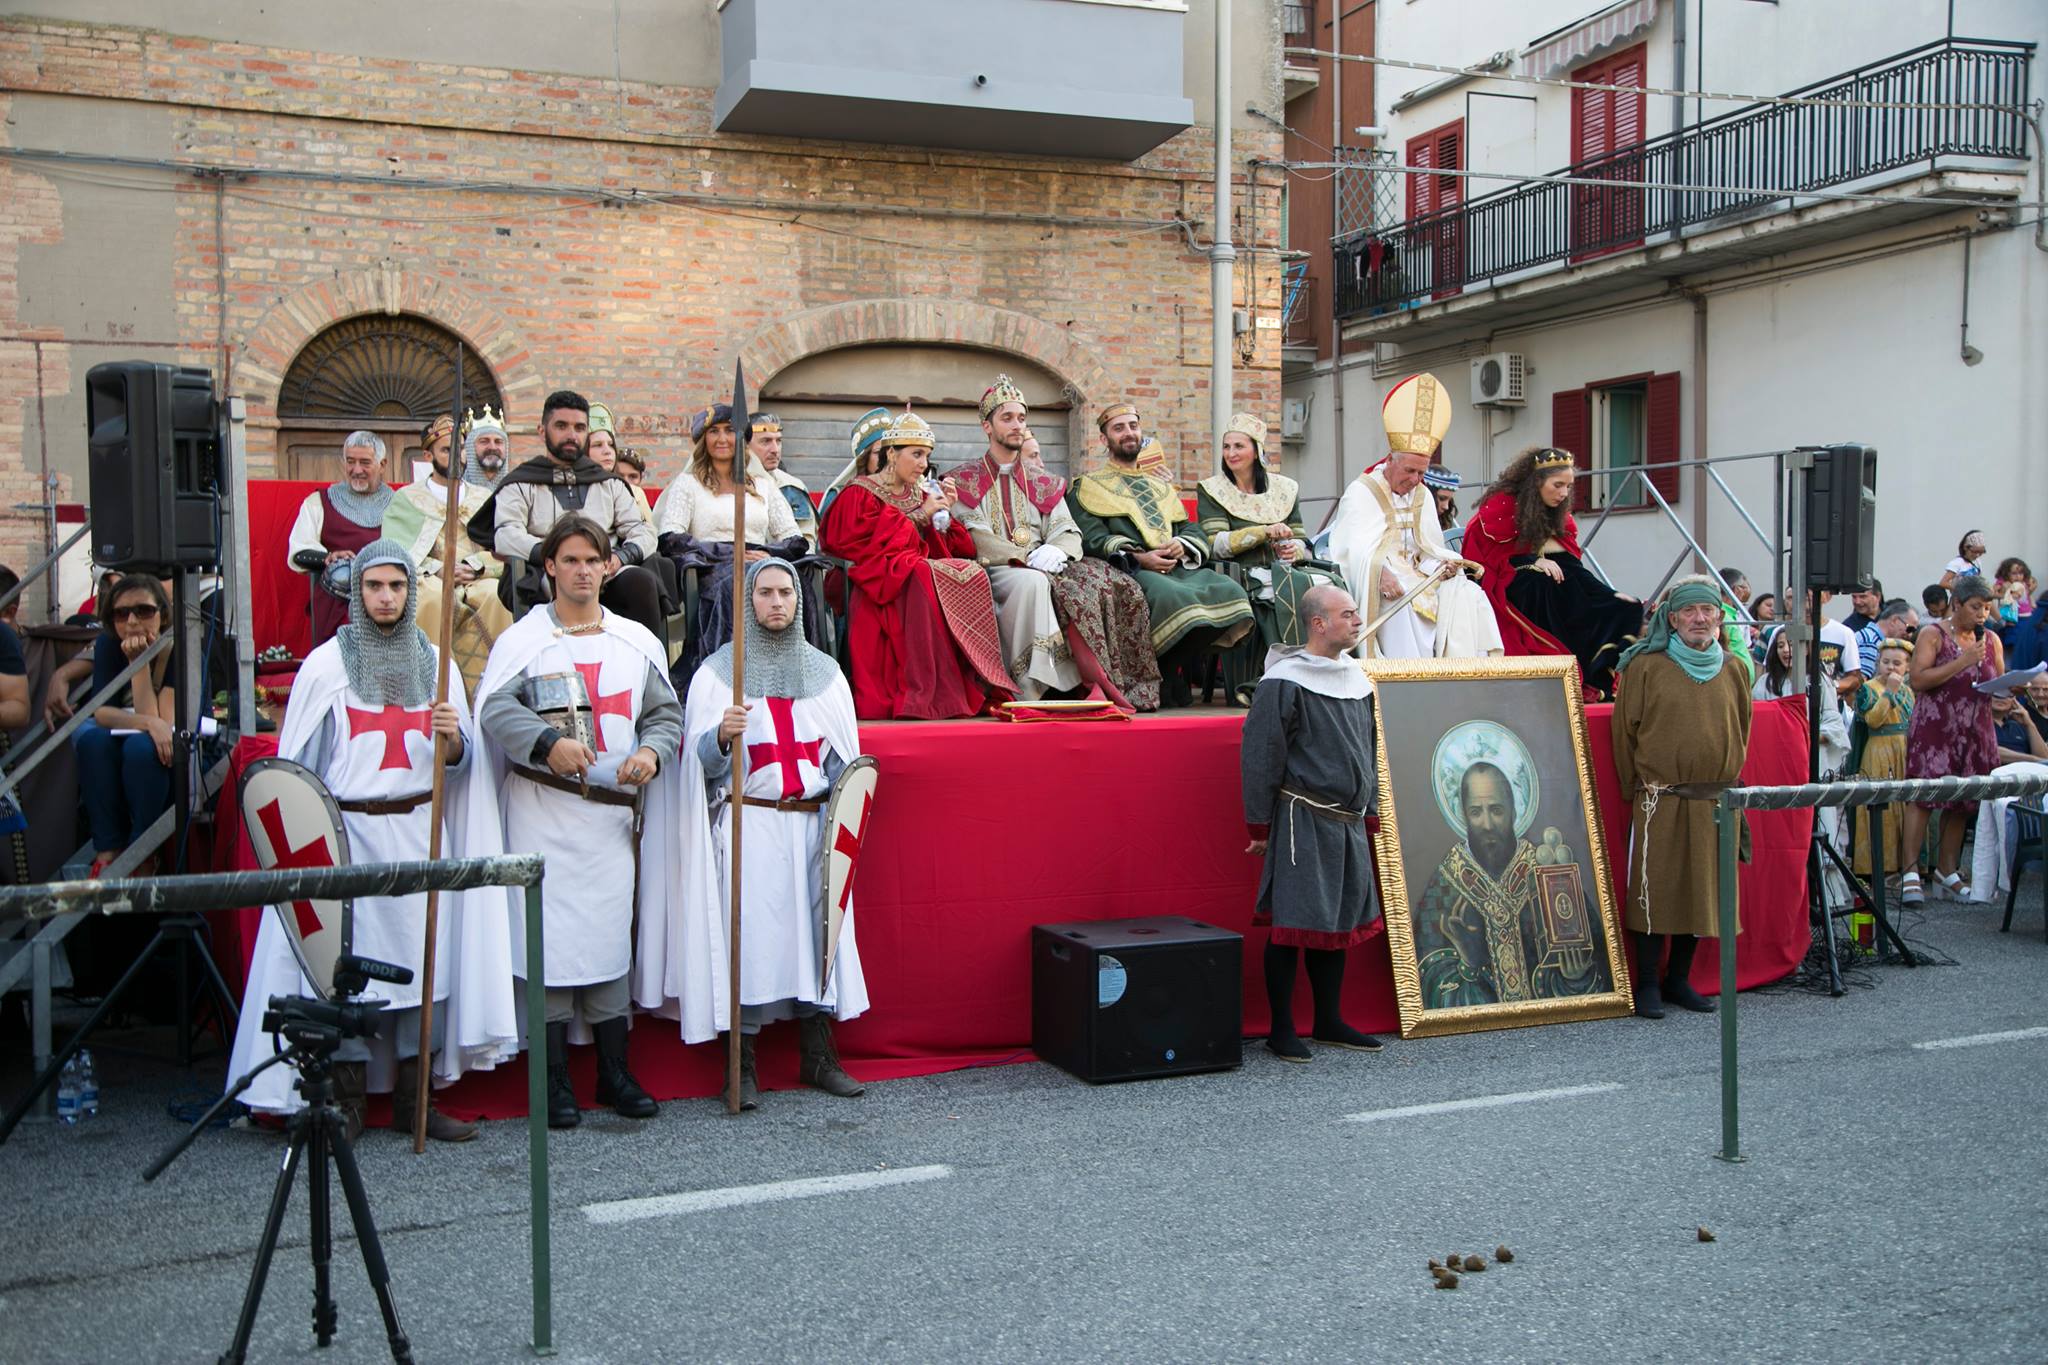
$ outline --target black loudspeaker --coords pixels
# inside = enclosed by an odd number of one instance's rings
[[[1241,936],[1188,918],[1160,917],[1033,926],[1032,941],[1033,1047],[1040,1057],[1089,1082],[1117,1081],[1232,1068],[1241,1065]]]
[[[87,413],[92,557],[103,568],[149,571],[218,566],[220,418],[208,369],[127,360],[94,365],[87,374]]]
[[[1858,591],[1867,589],[1872,581],[1875,526],[1877,451],[1862,445],[1836,445],[1814,450],[1812,466],[1807,470],[1804,491],[1806,519],[1807,587],[1830,591]]]

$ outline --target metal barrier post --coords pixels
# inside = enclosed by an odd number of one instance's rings
[[[1722,1144],[1719,1159],[1730,1162],[1740,1162],[1738,1098],[1738,1053],[1736,965],[1739,837],[1743,814],[1723,802],[1716,805],[1719,954],[1720,962],[1721,1078],[1722,1098]]]
[[[528,1057],[529,1144],[532,1306],[533,1322],[532,1345],[538,1355],[552,1355],[550,1206],[548,1164],[546,1006],[541,884],[537,880],[525,888],[526,982]]]

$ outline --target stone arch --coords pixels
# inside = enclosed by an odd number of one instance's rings
[[[1115,394],[1110,373],[1097,354],[1066,327],[1024,313],[958,299],[892,298],[855,301],[810,309],[759,329],[741,345],[739,355],[756,387],[805,356],[846,347],[894,343],[967,346],[1024,356],[1059,378],[1069,391],[1069,448],[1077,456],[1087,449],[1095,409]]]
[[[485,359],[493,372],[507,408],[507,424],[537,423],[545,388],[530,347],[510,321],[454,283],[388,262],[378,267],[347,272],[302,287],[278,301],[246,336],[236,362],[237,384],[249,402],[251,427],[275,429],[278,398],[292,361],[309,341],[338,322],[371,312],[418,314],[453,332]]]

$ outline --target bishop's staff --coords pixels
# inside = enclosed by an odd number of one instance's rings
[[[438,629],[437,679],[434,702],[436,708],[448,701],[455,601],[453,566],[459,561],[460,502],[464,471],[456,466],[461,453],[464,402],[462,345],[458,340],[454,345],[455,400],[448,469],[441,564],[443,581]],[[438,890],[427,891],[421,983],[420,1028],[412,1146],[415,1154],[424,1153],[432,1069],[431,1053],[438,932]],[[445,741],[436,733],[431,788],[428,861],[438,861],[441,856],[447,756]]]
[[[730,475],[734,505],[732,560],[731,667],[734,708],[745,707],[744,671],[747,612],[751,611],[746,592],[746,461],[745,436],[749,423],[743,366],[736,360],[731,412],[734,447]],[[744,768],[744,735],[731,744],[729,972],[729,1015],[726,1101],[729,1114],[740,1113],[742,1041],[741,1024],[741,850]]]

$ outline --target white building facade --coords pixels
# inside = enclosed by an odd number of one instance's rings
[[[1350,352],[1287,385],[1309,414],[1296,466],[1311,494],[1330,494],[1381,456],[1377,405],[1404,374],[1429,369],[1461,399],[1442,462],[1465,479],[1464,516],[1489,478],[1527,445],[1562,445],[1581,458],[1581,532],[1613,502],[1591,552],[1617,587],[1643,593],[1694,565],[1682,527],[1717,565],[1741,566],[1764,591],[1776,572],[1745,516],[1772,530],[1772,461],[1686,467],[1680,462],[1854,441],[1879,450],[1876,569],[1889,594],[1917,602],[1969,529],[1982,529],[1995,560],[2018,554],[2040,571],[2048,552],[2048,230],[2042,222],[2042,148],[2028,106],[2041,96],[2034,45],[2048,38],[2048,7],[2037,0],[1782,0],[1629,0],[1589,12],[1581,0],[1379,0],[1375,51],[1390,59],[1490,71],[1477,78],[1381,66],[1375,114],[1396,163],[1470,172],[1460,177],[1399,173],[1398,219],[1338,241],[1335,311]],[[1603,85],[1818,100],[1761,104],[1531,83],[1528,76]],[[1582,184],[1488,177],[1569,176]]]

